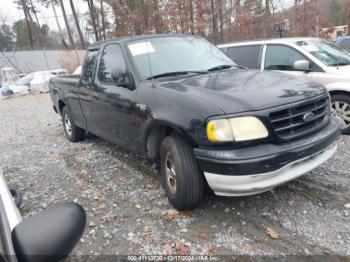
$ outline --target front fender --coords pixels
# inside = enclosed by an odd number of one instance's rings
[[[348,82],[333,82],[335,83],[330,83],[325,85],[326,89],[330,92],[334,91],[338,91],[349,92],[350,94],[350,83]]]

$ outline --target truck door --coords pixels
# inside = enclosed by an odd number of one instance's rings
[[[101,54],[97,70],[95,81],[93,98],[94,110],[94,117],[98,122],[99,136],[104,138],[130,150],[136,147],[135,136],[137,130],[134,119],[135,115],[135,101],[136,91],[123,87],[117,85],[112,79],[112,70],[117,68],[126,73],[127,68],[122,49],[118,43],[110,43],[105,46]]]
[[[92,108],[93,104],[92,103],[93,93],[92,88],[93,90],[92,82],[93,84],[93,77],[95,73],[96,62],[98,53],[98,49],[89,49],[85,58],[84,65],[82,69],[81,78],[78,89],[80,104],[82,111],[86,121],[87,129],[93,133],[96,133],[96,127],[94,123]]]

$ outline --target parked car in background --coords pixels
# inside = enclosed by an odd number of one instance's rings
[[[0,234],[1,238],[0,245],[0,261],[19,262],[23,261],[27,262],[36,261],[44,262],[45,261],[59,261],[67,257],[79,240],[84,230],[86,222],[86,216],[84,211],[80,205],[73,203],[60,204],[46,209],[35,214],[23,220],[16,204],[15,201],[19,193],[9,189],[4,179],[0,168]]]
[[[350,53],[350,36],[344,36],[342,37],[338,39],[337,38],[336,44],[349,51]]]
[[[350,54],[340,47],[328,41],[316,38],[283,38],[277,39],[255,41],[241,42],[220,45],[219,48],[227,54],[233,61],[242,66],[252,69],[275,71],[305,78],[319,83],[326,87],[332,98],[331,109],[333,116],[337,117],[341,123],[343,134],[350,134]]]
[[[330,99],[327,90],[317,83],[280,74],[243,69],[239,67],[211,43],[199,37],[178,35],[150,35],[112,39],[94,44],[88,49],[80,78],[76,76],[59,77],[50,80],[50,92],[54,110],[62,116],[63,126],[67,139],[76,142],[84,139],[86,132],[90,132],[134,153],[140,154],[159,164],[162,181],[170,203],[177,209],[193,209],[202,202],[205,180],[217,195],[230,196],[239,196],[256,194],[266,191],[298,177],[319,166],[333,155],[337,146],[336,142],[340,135],[339,125],[330,115]]]

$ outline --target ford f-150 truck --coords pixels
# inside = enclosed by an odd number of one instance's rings
[[[62,116],[64,130],[68,139],[73,142],[84,139],[86,133],[90,132],[119,146],[159,163],[164,188],[171,204],[178,209],[193,209],[201,203],[206,182],[217,195],[230,196],[251,195],[266,191],[309,172],[330,158],[336,150],[336,142],[340,134],[339,124],[330,115],[330,98],[325,88],[313,82],[278,73],[257,71],[240,68],[221,51],[209,42],[199,37],[179,35],[152,35],[127,37],[100,42],[92,45],[87,52],[81,76],[53,78],[49,84],[54,110]]]

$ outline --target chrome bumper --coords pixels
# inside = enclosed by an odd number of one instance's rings
[[[331,157],[335,152],[338,144],[334,143],[323,151],[299,160],[290,163],[279,169],[278,170],[266,173],[260,173],[252,175],[241,175],[237,176],[231,175],[223,175],[204,172],[204,174],[209,185],[216,195],[227,196],[244,196],[257,194],[268,191],[278,186],[305,174],[323,163]]]

